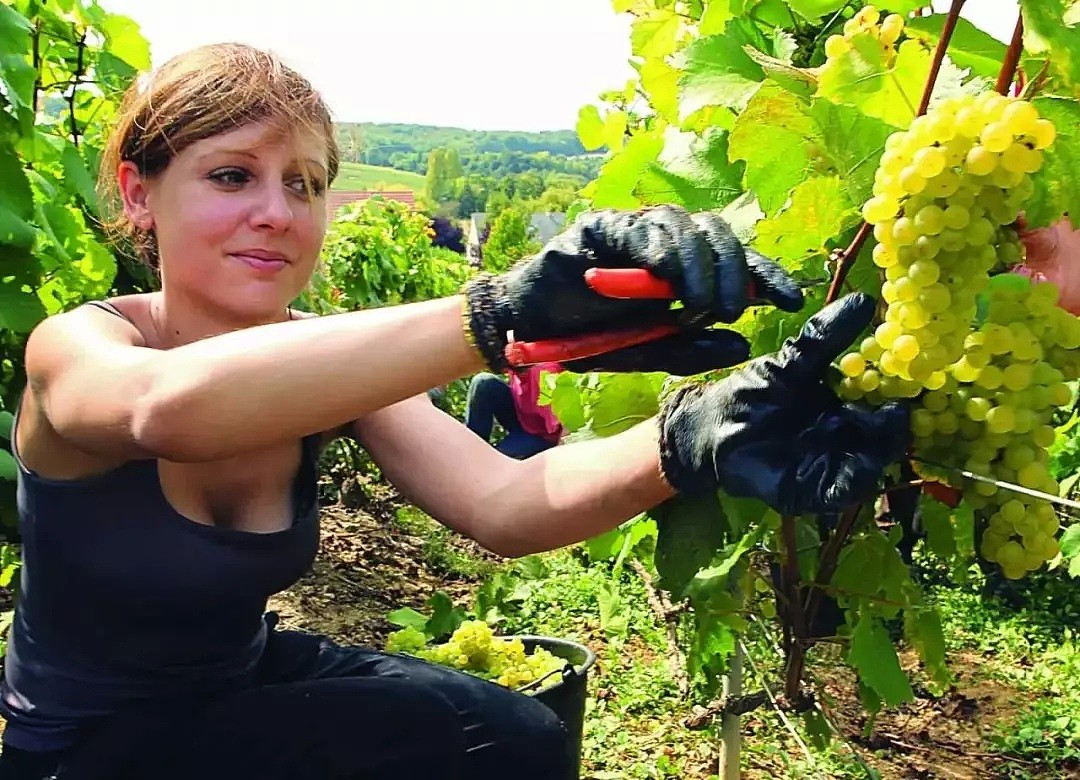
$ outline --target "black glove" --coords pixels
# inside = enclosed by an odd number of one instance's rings
[[[747,290],[753,280],[758,297],[788,311],[798,311],[804,302],[801,290],[778,264],[741,245],[727,224],[715,213],[690,214],[680,207],[662,206],[636,211],[605,211],[583,214],[571,227],[552,240],[538,255],[524,259],[502,275],[480,274],[466,285],[468,327],[491,368],[501,371],[508,367],[503,353],[510,330],[517,341],[535,341],[675,322],[686,329],[699,329],[718,321],[728,323],[735,321],[748,305]],[[590,268],[643,268],[672,285],[683,309],[672,312],[669,300],[613,299],[596,293],[585,283],[584,272]],[[732,364],[731,355],[749,353],[741,337],[733,335],[693,348],[694,359],[685,362],[716,368]],[[609,370],[656,371],[667,367],[650,362],[664,351],[638,348],[625,348]]]
[[[841,402],[824,381],[830,364],[852,343],[873,317],[875,301],[862,293],[854,293],[826,307],[809,319],[798,336],[785,342],[778,353],[757,359],[718,382],[681,388],[665,401],[660,415],[662,471],[675,489],[690,495],[721,489],[733,496],[759,498],[783,515],[836,511],[873,496],[884,467],[902,458],[910,440],[908,406],[893,402],[875,410]]]

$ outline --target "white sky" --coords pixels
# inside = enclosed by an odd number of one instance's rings
[[[185,0],[184,4],[138,0],[100,0],[105,9],[132,17],[150,42],[155,65],[181,51],[203,43],[232,40],[272,49],[304,74],[324,93],[337,120],[416,123],[484,129],[532,130],[574,128],[579,108],[607,89],[620,88],[633,73],[627,61],[630,56],[629,18],[615,14],[608,0]],[[1016,0],[968,0],[964,15],[999,38],[1007,40],[1015,23]],[[948,8],[948,0],[939,0],[934,7]]]

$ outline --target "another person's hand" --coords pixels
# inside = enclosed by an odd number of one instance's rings
[[[1026,248],[1027,256],[1025,263],[1014,270],[1039,280],[1051,281],[1060,289],[1059,305],[1071,313],[1080,316],[1080,230],[1073,227],[1067,216],[1061,220],[1044,228],[1028,229],[1023,221],[1019,221],[1019,235]]]
[[[778,353],[759,358],[720,381],[681,388],[665,401],[659,419],[661,431],[661,464],[664,475],[677,491],[693,495],[721,489],[733,496],[759,498],[783,515],[835,511],[872,497],[885,467],[903,457],[910,440],[908,408],[900,403],[889,403],[876,410],[841,402],[824,381],[830,365],[873,319],[874,299],[856,292],[826,307],[809,319],[798,336],[787,341]]]
[[[689,374],[736,364],[749,356],[749,347],[742,337],[727,330],[707,331],[703,328],[716,322],[733,323],[748,306],[748,289],[752,281],[759,297],[786,311],[797,311],[804,305],[801,290],[779,265],[740,243],[725,221],[712,211],[693,214],[675,206],[662,206],[635,211],[603,211],[585,214],[535,256],[524,259],[502,275],[481,274],[467,285],[468,325],[480,350],[494,370],[506,368],[503,352],[509,331],[517,341],[545,340],[674,322],[685,328],[683,334],[595,359],[591,363],[602,370],[655,371]],[[642,268],[671,283],[683,308],[672,311],[668,300],[612,299],[592,291],[583,275],[590,268]]]

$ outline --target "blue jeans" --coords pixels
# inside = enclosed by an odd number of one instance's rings
[[[505,380],[494,374],[483,372],[474,376],[469,385],[466,408],[465,425],[484,440],[490,442],[496,421],[508,434],[494,446],[497,450],[516,459],[525,459],[552,447],[554,443],[525,431],[517,417],[510,388]]]

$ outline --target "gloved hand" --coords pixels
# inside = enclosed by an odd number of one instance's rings
[[[676,490],[689,494],[702,494],[719,488],[733,496],[759,498],[783,515],[837,511],[872,496],[884,468],[904,455],[910,439],[907,405],[891,403],[874,410],[841,402],[824,381],[829,365],[849,346],[874,317],[874,299],[857,292],[832,303],[809,319],[798,336],[786,342],[778,353],[757,359],[718,382],[681,388],[665,401],[659,417],[661,433],[661,464],[664,475]]]
[[[733,323],[748,305],[747,290],[752,279],[760,297],[787,311],[797,311],[804,304],[801,290],[778,264],[741,245],[727,224],[714,212],[691,214],[676,206],[661,206],[637,211],[603,211],[585,214],[535,256],[524,259],[502,275],[481,274],[466,284],[467,324],[476,344],[494,371],[507,368],[503,353],[510,330],[518,341],[534,341],[675,322],[687,329],[700,329],[715,322]],[[670,312],[670,300],[612,299],[596,293],[585,283],[584,272],[590,268],[643,268],[672,285],[683,309]],[[683,347],[692,353],[692,362],[714,368],[733,364],[732,355],[746,355],[748,346],[732,333],[692,347],[683,338]],[[626,348],[609,366],[609,370],[655,371],[667,369],[654,361],[667,353],[659,349]]]

